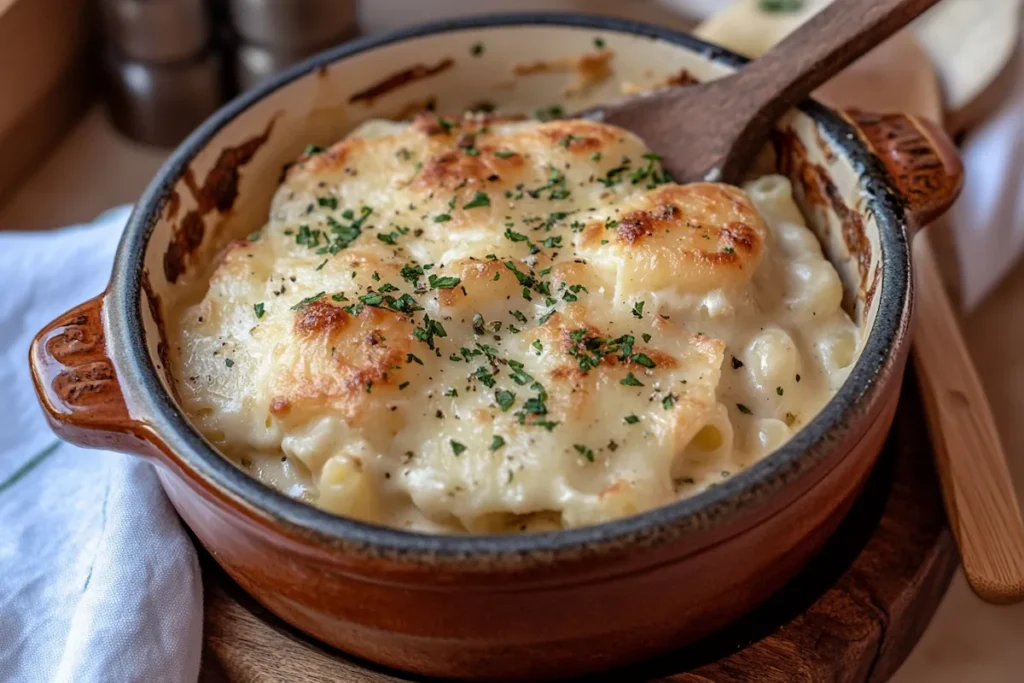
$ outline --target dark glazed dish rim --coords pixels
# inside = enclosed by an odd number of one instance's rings
[[[388,528],[340,517],[291,498],[245,474],[210,446],[182,413],[162,385],[146,347],[142,315],[143,260],[147,244],[172,189],[200,149],[230,121],[268,94],[314,71],[358,53],[416,37],[445,32],[522,25],[562,26],[639,35],[687,48],[715,62],[738,68],[748,60],[686,34],[642,23],[588,15],[523,13],[484,16],[443,21],[346,43],[318,55],[231,101],[205,122],[172,154],[140,197],[118,249],[106,307],[109,347],[132,407],[195,475],[211,483],[240,507],[280,528],[287,535],[354,554],[408,562],[439,561],[493,567],[496,560],[519,566],[616,551],[637,544],[655,544],[716,525],[721,520],[791,482],[827,455],[875,396],[893,358],[892,349],[902,333],[909,290],[909,270],[905,210],[886,173],[852,125],[818,103],[806,102],[799,107],[816,122],[825,139],[844,154],[858,175],[865,202],[864,211],[873,212],[878,224],[882,274],[877,315],[863,350],[847,380],[826,406],[779,450],[718,485],[695,496],[627,518],[588,527],[524,535],[433,535]]]

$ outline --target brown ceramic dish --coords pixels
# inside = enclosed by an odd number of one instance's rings
[[[151,459],[173,504],[204,545],[235,580],[280,617],[327,643],[389,666],[445,677],[508,679],[575,675],[607,669],[695,639],[748,610],[783,584],[817,551],[845,514],[875,461],[892,419],[908,350],[912,298],[908,242],[913,228],[943,212],[958,192],[962,172],[948,141],[927,124],[905,116],[840,116],[810,102],[780,121],[775,139],[776,169],[792,178],[800,205],[847,285],[847,304],[865,331],[865,344],[849,378],[824,410],[777,452],[713,489],[661,509],[594,527],[522,536],[429,536],[373,526],[327,514],[268,488],[216,453],[179,410],[168,373],[162,320],[185,284],[197,280],[222,245],[262,224],[282,167],[309,143],[330,143],[367,117],[391,116],[431,98],[441,111],[458,111],[486,99],[530,110],[558,103],[571,74],[512,77],[514,63],[576,55],[602,47],[615,51],[612,76],[565,105],[578,108],[618,95],[624,82],[640,84],[690,77],[709,80],[741,65],[743,59],[694,38],[654,27],[583,16],[521,15],[452,21],[347,44],[314,58],[229,104],[201,127],[176,151],[139,200],[121,243],[108,292],[57,319],[37,336],[30,355],[39,396],[58,435],[77,444],[131,452]]]

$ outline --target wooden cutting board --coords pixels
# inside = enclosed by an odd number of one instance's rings
[[[914,646],[943,596],[957,563],[955,545],[948,530],[934,473],[930,444],[915,381],[908,374],[894,426],[879,463],[859,500],[822,554],[769,602],[716,636],[655,661],[607,675],[606,681],[668,680],[689,683],[779,683],[831,681],[837,683],[877,683],[888,680]],[[416,679],[356,660],[308,638],[267,612],[227,577],[208,554],[202,553],[205,598],[204,647],[200,683],[392,683]]]

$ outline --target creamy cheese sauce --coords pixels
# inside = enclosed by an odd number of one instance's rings
[[[455,121],[428,115],[408,124],[374,121],[328,150],[310,150],[287,172],[263,229],[226,250],[201,300],[180,308],[169,329],[183,408],[213,445],[249,473],[283,492],[339,514],[393,526],[438,532],[496,532],[553,529],[597,523],[656,507],[715,485],[777,449],[827,402],[845,378],[859,348],[859,330],[841,308],[842,284],[793,202],[788,179],[770,174],[740,188],[710,183],[675,186],[640,139],[621,129],[586,121],[509,121],[477,116]]]

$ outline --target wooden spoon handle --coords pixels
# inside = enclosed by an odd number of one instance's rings
[[[939,0],[835,0],[759,58],[740,71],[737,77],[744,82],[743,92],[761,114],[775,121],[791,107],[844,68],[892,35],[937,2]]]
[[[914,271],[917,282],[917,307],[915,341],[912,348],[932,437],[949,520],[958,543],[966,578],[977,595],[988,602],[1006,604],[1024,600],[1024,526],[1006,460],[984,391],[972,363],[945,291],[928,233],[924,232],[916,237],[914,248]]]
[[[693,160],[685,164],[667,164],[674,175],[685,180],[705,179],[737,182],[774,122],[834,75],[892,35],[939,0],[835,0],[767,52],[732,75],[701,86],[698,112],[678,105],[671,122],[682,120],[704,134],[689,141]],[[692,94],[683,87],[662,94],[664,100],[691,105]],[[645,139],[670,140],[661,130],[635,130]],[[625,121],[631,129],[636,129],[635,115]]]

